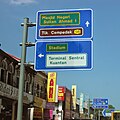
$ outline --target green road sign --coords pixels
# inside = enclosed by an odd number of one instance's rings
[[[65,44],[56,44],[50,43],[52,44],[46,44],[46,48],[47,50],[45,51],[50,52],[66,52],[68,49],[68,44],[67,43]]]
[[[40,17],[39,22],[41,26],[51,26],[49,25],[54,26],[59,26],[74,25],[79,25],[80,23],[80,13],[78,12],[64,12],[62,13],[46,13],[40,14]]]

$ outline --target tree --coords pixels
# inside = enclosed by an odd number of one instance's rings
[[[116,108],[112,105],[108,105],[108,108],[110,109],[114,109]]]

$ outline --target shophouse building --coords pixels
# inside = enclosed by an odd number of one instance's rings
[[[0,118],[3,120],[16,120],[17,116],[17,111],[18,95],[19,83],[20,71],[20,67],[19,62],[20,64],[20,59],[14,56],[7,53],[0,49]],[[32,108],[34,108],[34,114],[33,118],[39,120],[43,118],[43,111],[45,107],[46,99],[46,90],[47,78],[47,74],[43,72],[38,72],[34,71],[33,67],[27,66],[26,64],[25,68],[24,85],[23,104],[23,120],[24,120],[28,119],[31,115],[29,110]],[[38,109],[39,114],[36,116],[36,109]]]

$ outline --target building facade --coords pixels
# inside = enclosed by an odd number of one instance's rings
[[[19,85],[20,69],[20,65],[17,64],[20,63],[20,59],[14,56],[7,53],[0,49],[0,118],[3,120],[16,120],[17,116],[17,112],[18,94]],[[46,93],[47,75],[43,72],[39,72],[39,73],[35,71],[34,70],[33,68],[29,66],[25,66],[24,86],[23,103],[23,120],[29,119],[30,115],[29,116],[29,111],[28,109],[34,106],[34,108],[38,108],[43,109],[45,105],[46,101]]]

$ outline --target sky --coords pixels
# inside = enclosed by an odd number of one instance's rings
[[[120,53],[119,55],[120,47],[120,29],[119,31],[120,25],[120,13],[119,15],[120,7],[120,0],[62,0],[56,1],[58,0],[4,0],[0,0],[0,44],[1,44],[0,48],[5,51],[17,57],[21,58],[21,47],[18,45],[22,42],[23,28],[21,25],[26,17],[28,17],[30,22],[36,23],[36,15],[37,11],[44,10],[51,10],[74,9],[82,9],[91,8],[93,11],[93,70],[69,70],[57,71],[57,84],[61,86],[67,86],[70,90],[73,84],[77,85],[77,97],[79,97],[81,92],[89,96],[91,100],[94,98],[107,98],[110,104],[112,104],[116,109],[120,109],[120,93],[119,95],[120,87],[120,62],[119,64],[120,58]],[[31,48],[27,48],[27,62],[34,62],[34,56],[35,52],[34,47],[29,47]],[[30,27],[28,34],[28,42],[35,42],[35,27]]]

